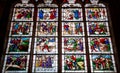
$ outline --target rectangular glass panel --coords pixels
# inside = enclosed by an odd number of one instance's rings
[[[92,53],[113,53],[112,43],[110,38],[106,37],[95,37],[93,38],[88,38],[89,46],[89,52]]]
[[[13,17],[12,16],[12,21],[33,21],[33,18],[34,14],[33,16],[34,10],[33,8],[14,8]]]
[[[84,34],[84,24],[81,22],[62,22],[62,35],[65,36],[84,36],[85,32]]]
[[[88,36],[110,36],[108,23],[106,22],[87,22],[87,28]]]
[[[29,53],[30,51],[31,42],[31,38],[23,37],[15,37],[13,38],[9,38],[7,50],[6,54],[7,53],[14,53],[12,54],[19,53]]]
[[[58,35],[58,31],[57,33],[58,29],[57,31],[58,27],[58,22],[39,22],[37,23],[36,32],[36,36],[57,36]]]
[[[11,22],[11,24],[10,35],[8,36],[32,36],[33,27],[33,23],[31,22]]]
[[[66,73],[73,72],[77,72],[82,73],[87,72],[87,67],[86,60],[86,56],[84,55],[62,55],[62,72],[68,72]]]
[[[57,21],[58,19],[58,9],[56,8],[38,8],[38,16],[37,20],[40,21]]]
[[[41,54],[53,54],[58,53],[58,42],[57,38],[53,37],[38,37],[40,38],[36,38],[35,41],[34,49],[34,53]]]
[[[31,71],[36,72],[48,73],[49,72],[50,73],[54,73],[58,71],[58,60],[57,55],[34,55],[33,62],[33,70]]]
[[[86,16],[86,21],[107,21],[108,19],[107,15],[106,8],[85,8]]]
[[[5,60],[3,68],[3,73],[18,73],[16,72],[23,73],[27,73],[28,71],[29,57],[28,55],[6,55],[5,58]]]
[[[90,55],[91,69],[91,70],[93,73],[96,72],[103,73],[101,72],[108,73],[117,73],[116,70],[115,63],[113,55]]]
[[[84,53],[85,53],[85,39],[81,37],[82,38],[78,37],[80,38],[76,37],[64,37],[66,38],[62,38],[62,51],[63,55],[65,53],[69,54],[68,53],[74,54],[79,53],[77,54]]]
[[[62,21],[82,21],[83,20],[82,9],[83,8],[73,8],[75,9],[71,8],[63,8],[62,11]]]

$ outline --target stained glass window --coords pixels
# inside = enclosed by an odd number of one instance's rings
[[[50,72],[55,73],[53,72],[58,72],[58,31],[57,33],[58,29],[58,6],[55,4],[51,4],[52,1],[46,0],[44,2],[44,4],[40,4],[37,6],[38,12],[37,10],[37,15],[36,30],[35,37],[34,41],[35,39],[34,50],[33,66],[33,68],[32,72]]]
[[[17,3],[13,8],[11,16],[11,20],[9,22],[9,31],[8,40],[6,45],[6,49],[4,62],[2,72],[5,73],[17,73],[15,72],[23,73],[27,73],[31,72],[36,73],[59,73],[57,72],[64,73],[97,73],[117,73],[115,57],[114,58],[115,53],[114,52],[115,48],[113,44],[113,39],[111,32],[111,28],[107,6],[105,4],[99,3],[98,4],[98,0],[90,0],[91,4],[81,2],[80,0],[63,0],[63,2],[59,4],[57,4],[57,0],[44,0],[36,2],[33,4],[28,3],[29,0],[22,0],[22,3]]]
[[[96,1],[92,0],[90,0],[92,4],[86,4],[85,6],[86,22],[87,26],[88,40],[90,60],[91,70],[91,72],[101,72],[99,73],[105,72],[103,73],[108,72],[106,73],[110,72],[115,73],[116,71],[115,63],[114,58],[113,48],[114,49],[112,46],[111,36],[109,35],[111,35],[109,29],[110,25],[109,23],[107,9],[105,5],[97,2],[97,0]]]
[[[81,4],[77,3],[74,2],[77,0],[68,0],[68,4],[66,3],[62,5],[62,71],[63,73],[66,72],[64,73],[68,72],[66,73],[73,72],[86,72],[87,70],[86,56],[85,53],[86,55],[85,40],[84,26],[83,19],[83,12]]]
[[[31,47],[31,39],[33,28],[33,19],[34,13],[33,15],[34,11],[34,5],[32,4],[27,4],[19,3],[14,6],[14,7],[12,19],[10,22],[10,28],[9,39],[7,48],[5,58],[3,69],[3,73],[5,72],[5,73],[7,72],[12,73],[21,72],[19,73],[28,72],[29,59],[30,55]]]

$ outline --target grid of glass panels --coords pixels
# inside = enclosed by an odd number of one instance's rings
[[[68,72],[66,73],[73,72],[81,72],[79,73],[87,72],[87,68],[86,59],[85,40],[84,35],[85,37],[84,29],[83,16],[82,7],[81,9],[81,4],[77,3],[74,2],[76,1],[74,0],[70,1],[73,2],[75,3],[73,3],[69,3],[69,0],[68,1],[68,5],[67,3],[62,5],[62,15],[61,13],[62,19],[61,17],[62,21],[62,72],[64,73]]]
[[[49,73],[47,72],[52,73],[50,72],[54,73],[58,72],[58,37],[57,39],[58,35],[58,6],[55,4],[50,4],[47,3],[43,4],[39,4],[37,8],[38,9],[37,14],[36,30],[35,35],[34,51],[33,64],[33,68],[32,72],[40,72],[47,73],[45,72]]]
[[[116,69],[114,59],[114,55],[113,50],[112,43],[109,30],[109,26],[110,26],[108,22],[108,16],[106,6],[103,4],[91,5],[93,4],[87,4],[85,5],[86,9],[85,7],[86,21],[87,27],[88,39],[89,51],[90,55],[90,59],[91,71],[92,73],[96,72],[103,73],[101,72],[108,73],[116,73]]]
[[[6,50],[5,59],[3,67],[3,71],[1,72],[6,73],[13,73],[20,72],[18,73],[28,72],[29,59],[31,46],[31,39],[33,28],[33,19],[34,7],[33,9],[34,5],[32,4],[23,4],[19,3],[15,5],[13,13],[12,19],[10,23],[10,30],[8,44],[6,45],[8,45]],[[30,22],[27,22],[28,21]]]

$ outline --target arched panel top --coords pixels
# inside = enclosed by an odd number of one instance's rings
[[[58,7],[58,5],[56,4],[39,4],[38,7]]]
[[[34,7],[34,5],[32,4],[24,4],[18,3],[13,7]]]
[[[106,7],[104,4],[100,3],[95,5],[93,4],[86,4],[85,7]]]
[[[81,4],[77,3],[73,4],[69,4],[65,3],[67,4],[63,4],[62,7],[82,7]]]

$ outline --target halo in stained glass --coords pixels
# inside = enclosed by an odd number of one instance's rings
[[[49,73],[47,72],[51,73],[49,72],[56,73],[58,69],[58,60],[57,55],[34,55],[33,61],[34,59],[33,63],[34,67],[33,65],[33,72],[38,72]]]
[[[30,51],[31,42],[31,38],[23,37],[11,37],[13,38],[9,38],[7,50],[6,54],[7,53],[13,53],[11,54],[20,53],[29,53]]]
[[[85,8],[86,18],[87,21],[108,21],[107,12],[106,13],[106,8]]]
[[[72,72],[76,72],[85,73],[87,72],[87,68],[86,64],[87,66],[86,61],[86,56],[84,55],[63,55],[62,58],[62,66],[63,64],[62,69],[63,71],[62,72],[68,73]]]
[[[57,38],[53,37],[38,37],[40,38],[36,38],[35,41],[34,49],[34,53],[41,54],[54,54],[58,53],[58,49],[57,51],[58,47],[58,42]]]
[[[66,37],[62,38],[62,53],[71,54],[76,54],[85,53],[85,39],[81,37],[80,38],[74,37]]]
[[[57,36],[58,34],[57,30],[58,26],[58,22],[39,22],[37,23],[36,32],[36,36]]]
[[[93,38],[88,38],[89,45],[89,49],[90,53],[113,53],[112,43],[110,38],[106,37],[95,37]]]
[[[3,69],[3,73],[14,73],[18,72],[21,73],[28,72],[29,56],[27,55],[6,55]]]
[[[101,72],[108,73],[117,73],[116,70],[114,59],[113,55],[90,55],[91,69],[92,72],[96,72],[103,73]]]
[[[32,36],[33,24],[32,22],[11,22],[11,26],[10,35],[8,36]]]
[[[107,22],[87,22],[87,28],[88,36],[110,36],[110,32],[109,34],[110,30],[109,32],[109,27]]]

